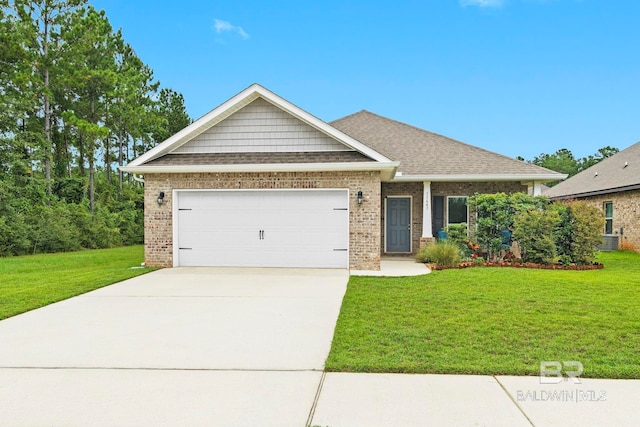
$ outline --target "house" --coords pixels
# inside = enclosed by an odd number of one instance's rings
[[[324,122],[260,85],[254,84],[122,168],[126,172],[144,176],[145,196],[145,261],[148,266],[229,266],[379,269],[381,254],[413,254],[438,231],[449,224],[470,221],[465,198],[477,192],[527,192],[538,195],[541,183],[561,179],[564,175],[475,147],[365,111],[328,123]]]
[[[612,249],[617,249],[619,243],[623,243],[629,247],[640,248],[640,141],[624,150],[600,162],[547,190],[544,194],[554,200],[578,199],[586,201],[602,210],[602,214],[605,219],[605,225],[603,232],[605,239],[605,245]]]

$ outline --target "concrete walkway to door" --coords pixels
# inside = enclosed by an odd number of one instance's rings
[[[11,318],[0,322],[0,425],[151,425],[300,426],[305,424],[316,395],[348,278],[348,270],[233,269],[217,268],[178,268],[158,271]]]

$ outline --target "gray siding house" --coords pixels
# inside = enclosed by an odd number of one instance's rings
[[[144,176],[145,194],[145,259],[148,266],[221,266],[379,269],[381,255],[413,254],[442,228],[452,223],[470,222],[465,198],[477,192],[524,192],[540,194],[542,183],[562,179],[564,175],[476,147],[365,111],[327,123],[255,83],[121,169],[126,172]]]

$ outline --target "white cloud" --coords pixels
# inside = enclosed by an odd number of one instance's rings
[[[225,32],[232,32],[237,34],[244,39],[248,39],[250,35],[246,33],[242,27],[233,25],[230,22],[218,19],[214,19],[214,29],[216,33],[221,34]]]
[[[464,7],[469,6],[476,6],[484,8],[493,7],[498,7],[502,6],[505,0],[459,0],[460,5]]]

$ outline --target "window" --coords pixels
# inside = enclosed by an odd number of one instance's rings
[[[468,223],[467,197],[447,197],[447,216],[448,224]]]
[[[613,234],[613,202],[605,202],[604,204],[605,218],[605,234]]]

